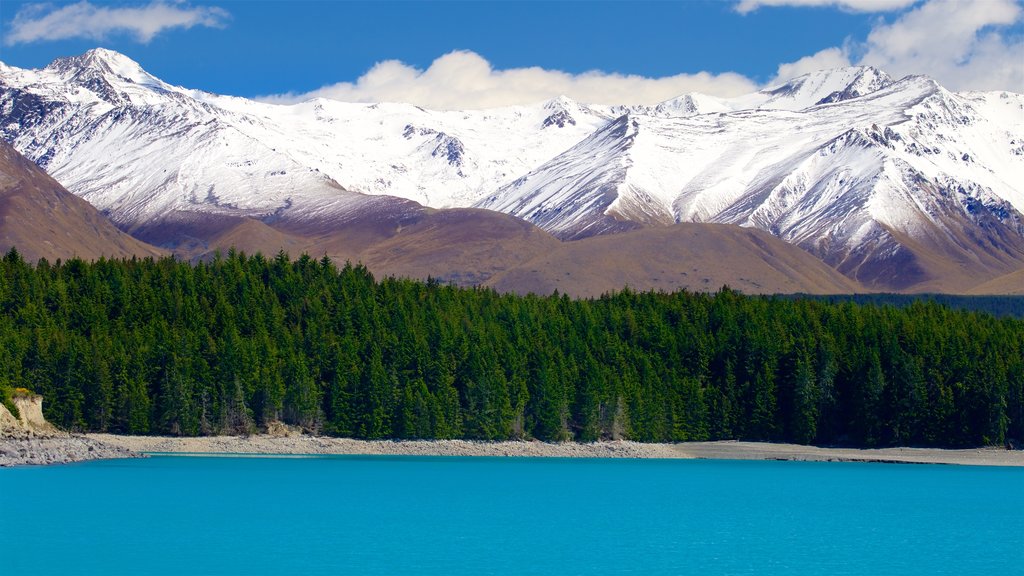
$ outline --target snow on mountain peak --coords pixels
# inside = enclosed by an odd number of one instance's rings
[[[654,106],[653,113],[660,116],[685,116],[702,114],[726,112],[731,110],[724,100],[714,97],[699,93],[690,93],[660,103]]]
[[[761,93],[773,95],[812,91],[816,93],[828,93],[834,88],[846,88],[858,85],[870,86],[875,85],[876,90],[892,82],[891,78],[885,73],[873,67],[852,66],[829,69],[824,69],[802,75],[791,79],[778,86],[761,89]]]
[[[169,93],[182,91],[167,84],[145,71],[137,62],[115,51],[97,48],[80,55],[56,59],[42,70],[28,70],[6,76],[12,81],[40,94],[64,93],[69,100],[83,104],[98,104],[102,107],[109,106],[119,107],[130,104],[143,105],[164,103]]]
[[[583,107],[573,100],[563,95],[561,95],[546,102],[542,105],[543,109],[551,112],[542,120],[541,128],[547,128],[552,127],[563,128],[567,125],[576,125],[577,121],[576,117],[583,112]]]
[[[560,95],[545,102],[542,106],[544,109],[551,110],[567,110],[578,109],[580,106],[576,101],[564,95]]]
[[[812,72],[790,80],[780,85],[764,89],[752,95],[735,99],[743,107],[753,107],[765,109],[803,110],[812,106],[849,100],[875,92],[892,84],[892,78],[885,73],[873,67],[843,67]]]
[[[118,52],[102,48],[95,48],[80,55],[55,59],[46,69],[56,72],[69,79],[79,75],[88,70],[107,76],[139,84],[152,84],[158,82],[156,78],[148,73],[136,62],[130,58]]]

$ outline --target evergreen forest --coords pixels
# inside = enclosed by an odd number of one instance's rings
[[[989,313],[996,316],[1012,316],[1024,319],[1024,296],[1016,295],[961,295],[934,293],[912,294],[884,293],[863,293],[861,294],[813,295],[802,294],[782,295],[780,297],[805,299],[809,298],[831,303],[853,302],[858,304],[887,305],[903,307],[923,300],[936,303],[954,309]]]
[[[67,430],[132,434],[197,435],[256,432],[278,421],[320,434],[362,438],[427,438],[673,441],[735,439],[856,446],[982,446],[1024,439],[1024,320],[950,308],[926,300],[895,306],[796,298],[748,297],[724,288],[716,294],[621,292],[583,301],[562,296],[519,296],[403,279],[376,280],[364,267],[281,253],[272,258],[233,253],[194,265],[169,258],[28,263],[13,249],[0,260],[0,397],[22,387],[43,395],[46,418]]]

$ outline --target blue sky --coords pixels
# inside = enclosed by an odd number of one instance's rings
[[[925,73],[956,89],[1023,89],[1022,0],[783,0],[618,2],[614,1],[309,2],[241,1],[194,2],[151,0],[120,2],[33,3],[4,0],[0,5],[0,61],[19,67],[39,67],[58,57],[102,46],[122,52],[165,81],[215,92],[251,97],[276,95],[283,100],[319,95],[353,100],[402,99],[443,107],[500,104],[538,97],[547,89],[594,102],[605,94],[621,99],[656,100],[665,94],[693,90],[731,96],[784,77],[834,65],[874,63],[894,74]],[[524,82],[538,88],[519,91]]]

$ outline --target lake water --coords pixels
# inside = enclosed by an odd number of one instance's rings
[[[0,470],[3,549],[1,574],[644,574],[906,574],[1024,575],[1024,469],[1002,468],[836,463],[705,461],[383,457],[248,458],[156,457],[143,460],[105,461],[54,467]]]

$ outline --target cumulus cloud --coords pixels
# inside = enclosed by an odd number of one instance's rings
[[[741,0],[735,7],[737,12],[745,14],[756,10],[761,7],[777,7],[781,6],[802,7],[834,7],[853,12],[882,12],[903,9],[913,4],[918,0]]]
[[[859,59],[860,64],[877,66],[896,76],[911,74],[927,74],[953,90],[1009,90],[1024,92],[1024,39],[1004,36],[1001,31],[1021,21],[1023,9],[1017,0],[932,0],[902,15],[892,23],[877,25],[870,33],[865,44],[858,48],[864,52]]]
[[[817,70],[853,65],[875,65],[897,78],[910,74],[926,74],[953,90],[1010,90],[1024,93],[1024,40],[1019,36],[1005,35],[1006,28],[1018,24],[1022,17],[1022,0],[929,0],[915,4],[912,0],[743,0],[739,6],[799,5],[803,6],[826,5],[847,9],[900,10],[894,14],[877,19],[866,39],[848,38],[841,46],[829,47],[793,62],[780,64],[769,86]],[[604,104],[654,104],[692,91],[728,98],[762,88],[750,78],[734,73],[714,74],[703,72],[655,78],[593,71],[577,74],[535,67],[496,70],[485,58],[471,51],[454,51],[438,58],[424,70],[396,60],[381,61],[354,82],[340,82],[307,93],[264,96],[261,101],[289,103],[320,97],[353,102],[404,102],[435,109],[474,109],[541,102],[561,94],[582,102]]]
[[[112,7],[98,6],[85,0],[58,8],[50,4],[30,4],[19,10],[12,21],[4,39],[6,45],[77,38],[101,40],[112,34],[126,34],[146,44],[162,31],[175,28],[191,28],[195,26],[214,27],[223,27],[229,15],[221,8],[209,6],[191,6],[185,3],[156,0],[145,5]]]
[[[455,51],[437,58],[425,71],[395,60],[380,62],[354,82],[342,82],[302,94],[289,94],[264,97],[264,101],[286,103],[320,97],[353,102],[405,102],[435,109],[474,109],[540,102],[562,94],[585,103],[652,104],[689,92],[697,92],[726,97],[739,95],[757,89],[756,83],[736,73],[712,74],[705,72],[656,78],[608,73],[597,71],[575,74],[536,67],[495,70],[485,58],[471,51]]]
[[[878,20],[864,41],[847,40],[843,46],[828,48],[794,62],[779,65],[774,83],[817,70],[853,64],[875,66],[898,78],[909,74],[924,74],[953,90],[1005,90],[1024,92],[1024,38],[1003,35],[1006,28],[1019,23],[1024,15],[1020,0],[930,0],[898,15],[892,21]]]
[[[825,69],[851,66],[847,48],[832,47],[822,50],[812,55],[804,57],[794,62],[779,65],[775,78],[771,84],[781,81],[785,81],[805,74]]]

